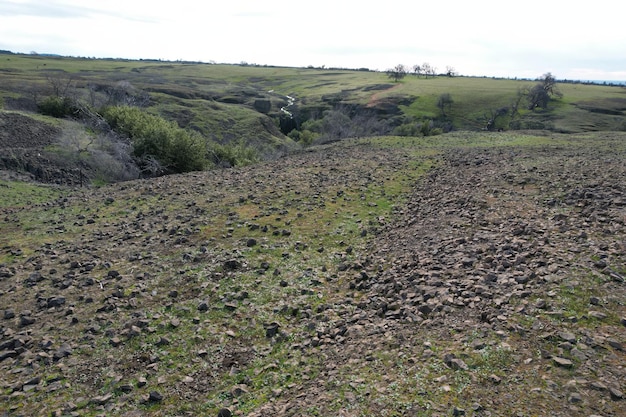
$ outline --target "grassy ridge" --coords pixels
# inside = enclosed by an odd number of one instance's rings
[[[376,109],[376,103],[394,104],[399,110],[398,115],[408,118],[437,118],[442,114],[435,104],[440,94],[449,93],[454,101],[447,117],[457,129],[479,130],[484,128],[486,115],[491,111],[511,104],[520,89],[535,84],[529,81],[468,77],[449,77],[419,78],[409,75],[396,85],[383,73],[361,71],[219,65],[125,60],[98,60],[11,55],[0,57],[0,70],[3,74],[3,88],[0,94],[5,97],[19,95],[26,83],[37,83],[44,88],[49,74],[64,74],[73,76],[78,86],[84,86],[90,83],[112,83],[127,81],[137,88],[150,92],[154,96],[153,111],[168,115],[183,124],[193,126],[209,137],[213,135],[221,140],[248,138],[267,130],[256,121],[262,115],[252,109],[255,99],[266,99],[272,102],[271,115],[277,116],[281,106],[285,104],[284,94],[296,97],[298,106],[307,109],[328,109],[339,103],[366,106]],[[523,118],[557,131],[574,132],[593,130],[621,130],[625,128],[623,118],[626,107],[626,89],[619,87],[559,83],[564,98],[554,103],[549,111],[537,112],[524,112]],[[217,107],[214,111],[203,104],[208,100],[229,104],[233,108]],[[232,120],[232,130],[217,126],[225,120]],[[265,139],[280,138],[280,132],[271,132]],[[225,111],[239,113],[229,117]],[[380,107],[381,116],[388,111]]]

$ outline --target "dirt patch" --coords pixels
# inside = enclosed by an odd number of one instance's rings
[[[394,85],[389,87],[372,95],[369,100],[366,106],[367,107],[369,108],[376,107],[381,98],[382,94],[387,94],[397,89],[402,85],[400,84],[396,84]]]
[[[5,112],[0,112],[0,169],[3,178],[11,179],[18,178],[27,178],[32,181],[62,185],[86,185],[88,181],[81,172],[80,167],[67,165],[67,161],[61,160],[48,154],[46,147],[57,142],[63,129],[19,113]]]
[[[18,148],[40,150],[53,143],[61,132],[59,128],[18,113],[14,113],[0,112],[0,149]]]

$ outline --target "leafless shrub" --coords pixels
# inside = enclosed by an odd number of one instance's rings
[[[50,162],[57,166],[68,169],[80,170],[81,176],[93,181],[104,182],[112,182],[123,181],[138,178],[140,173],[131,155],[131,145],[111,132],[87,132],[82,125],[74,124],[65,128],[63,133],[55,144],[47,149],[46,156]]]

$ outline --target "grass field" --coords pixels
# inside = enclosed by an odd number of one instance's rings
[[[17,55],[2,55],[0,59],[0,70],[3,80],[0,96],[4,98],[27,94],[32,85],[38,85],[44,91],[52,76],[65,77],[79,88],[95,83],[108,84],[126,82],[153,95],[153,110],[171,116],[184,110],[192,111],[189,119],[206,135],[239,139],[259,130],[259,124],[252,121],[260,116],[248,111],[257,99],[269,99],[272,103],[271,118],[280,116],[280,107],[286,103],[284,96],[289,95],[296,98],[296,105],[318,115],[336,105],[353,105],[377,110],[379,117],[394,117],[398,119],[441,119],[441,112],[436,105],[439,95],[447,93],[451,95],[453,103],[445,119],[458,129],[482,130],[491,111],[511,104],[521,89],[534,85],[534,81],[468,77],[436,77],[426,78],[409,75],[396,84],[383,73],[364,71],[269,67],[148,61],[79,59]],[[522,111],[522,120],[527,120],[529,126],[543,126],[551,130],[566,132],[577,132],[593,130],[626,130],[623,118],[626,108],[626,87],[559,83],[558,87],[563,94],[562,99],[552,103],[547,111]],[[229,112],[240,112],[239,116],[227,118],[249,120],[236,125],[234,132],[224,132],[215,124],[224,119],[223,108],[213,113],[201,102],[209,100],[235,105]]]

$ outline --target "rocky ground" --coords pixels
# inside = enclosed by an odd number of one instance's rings
[[[626,283],[626,135],[604,133],[584,136],[565,136],[451,135],[434,142],[348,141],[259,166],[124,183],[98,189],[66,189],[55,198],[1,208],[0,272],[0,415],[238,415],[261,416],[290,415],[621,416],[625,407]]]
[[[80,171],[59,161],[55,161],[47,151],[47,147],[55,143],[62,133],[62,129],[45,122],[40,122],[35,119],[16,112],[0,112],[0,178],[11,179],[17,179],[64,185],[80,185],[81,181],[85,182],[81,175]]]

